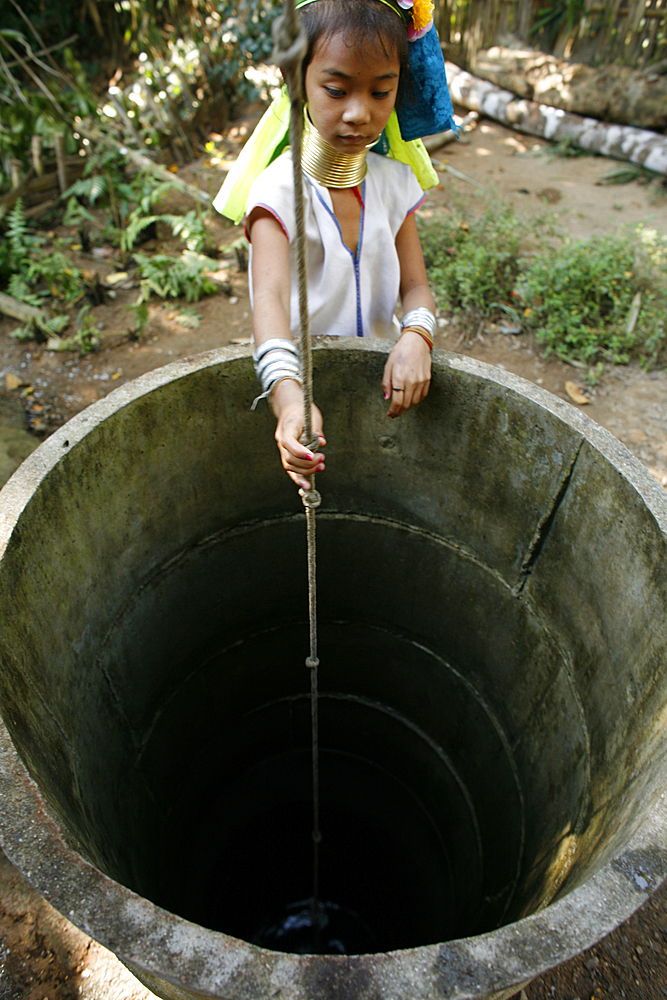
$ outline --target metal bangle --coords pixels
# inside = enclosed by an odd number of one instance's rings
[[[278,368],[286,368],[290,370],[299,371],[299,360],[293,355],[279,349],[275,349],[266,354],[260,361],[255,364],[255,371],[260,383],[271,379],[271,372]]]
[[[434,314],[427,307],[419,307],[409,311],[403,318],[401,326],[402,331],[405,327],[414,326],[418,326],[424,328],[433,338],[436,328],[436,319]]]
[[[293,341],[286,338],[271,338],[260,345],[254,350],[253,359],[256,365],[267,352],[275,349],[279,349],[287,351],[299,358],[299,352],[297,344]]]
[[[434,344],[433,338],[431,336],[423,327],[412,326],[403,328],[401,333],[410,332],[414,332],[426,342],[429,348],[429,352],[433,350]]]
[[[259,346],[255,351],[253,356],[255,372],[264,392],[280,377],[288,377],[299,374],[300,370],[299,352],[297,346],[293,341],[283,338],[272,338]]]

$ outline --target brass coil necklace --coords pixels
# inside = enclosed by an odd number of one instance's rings
[[[326,187],[336,189],[352,188],[358,186],[367,175],[367,152],[370,146],[365,147],[361,152],[349,154],[337,151],[319,132],[311,122],[306,108],[304,110],[303,136],[302,143],[302,168],[307,174]]]

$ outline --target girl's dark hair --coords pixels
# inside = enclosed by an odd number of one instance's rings
[[[305,89],[305,71],[312,60],[317,44],[339,34],[343,35],[350,46],[366,57],[380,50],[385,57],[397,56],[400,67],[399,93],[397,103],[409,82],[407,29],[401,9],[398,5],[392,9],[383,0],[317,0],[298,10],[308,38],[308,50],[303,63],[304,85]]]

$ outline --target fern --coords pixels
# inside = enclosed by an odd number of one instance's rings
[[[143,215],[139,206],[130,213],[125,230],[120,234],[120,245],[122,250],[131,251],[141,233],[155,222],[163,222],[171,227],[173,235],[181,238],[185,244],[187,250],[199,253],[205,245],[207,232],[203,221],[194,209],[184,215],[163,214],[159,215]]]
[[[141,291],[137,305],[147,300],[152,293],[161,298],[177,298],[185,296],[187,303],[196,302],[205,295],[214,293],[218,288],[207,275],[211,264],[210,260],[186,249],[179,258],[163,254],[157,254],[151,257],[138,253],[134,253],[134,259],[139,266],[141,278]]]
[[[99,225],[97,219],[81,204],[73,194],[68,200],[63,222],[63,226],[80,226],[84,221]]]
[[[51,295],[68,303],[72,303],[78,300],[85,292],[81,269],[71,266],[64,254],[56,252],[39,256],[34,256],[29,262],[25,271],[25,280],[31,286],[35,287],[43,284]]]
[[[23,274],[15,273],[10,278],[8,285],[8,294],[18,300],[33,306],[37,306],[41,305],[41,297],[31,291],[31,286]]]
[[[70,321],[69,317],[65,315],[60,315],[51,318],[42,323],[39,328],[35,322],[31,321],[22,326],[17,327],[9,333],[10,337],[21,342],[37,339],[42,342],[47,339],[44,334],[50,332],[58,336],[69,325]]]
[[[31,248],[28,237],[28,227],[24,212],[22,199],[18,198],[7,219],[7,227],[6,231],[9,262],[10,270],[21,274],[25,269]]]
[[[44,238],[35,235],[29,231],[21,197],[19,198],[7,216],[5,226],[5,238],[0,241],[0,273],[10,278],[14,274],[25,276],[32,252],[39,246],[45,242]]]
[[[64,192],[61,198],[84,198],[94,207],[96,201],[103,198],[109,194],[109,181],[105,175],[97,174],[93,174],[92,176],[84,177],[77,180]]]
[[[207,232],[203,220],[196,210],[192,210],[182,216],[166,215],[162,217],[165,222],[170,225],[174,236],[180,236],[188,250],[198,253],[202,251],[206,241]]]
[[[16,202],[8,217],[7,226],[7,237],[14,254],[27,253],[27,244],[26,240],[28,229],[24,211],[22,198],[19,197]]]
[[[175,186],[173,182],[169,181],[156,182],[154,178],[148,174],[140,174],[134,181],[132,186],[136,190],[137,210],[145,214],[149,213],[167,192],[171,191]]]
[[[141,215],[134,210],[129,216],[125,230],[120,235],[120,248],[125,251],[130,251],[133,247],[139,235],[148,227],[164,217],[153,215]]]

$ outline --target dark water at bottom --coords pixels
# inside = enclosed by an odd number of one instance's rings
[[[322,901],[318,904],[316,921],[313,920],[312,899],[306,899],[284,906],[281,911],[271,916],[258,930],[252,939],[252,943],[268,949],[298,954],[356,954],[377,951],[378,941],[372,930],[356,912],[328,901]]]

